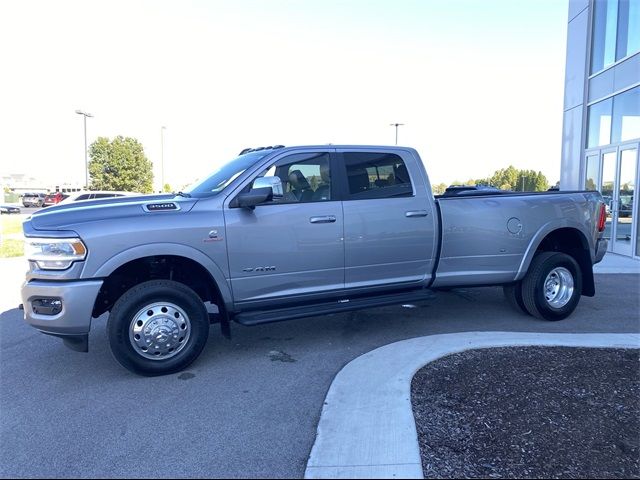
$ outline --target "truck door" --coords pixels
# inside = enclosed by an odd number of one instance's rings
[[[342,204],[338,199],[332,179],[335,166],[330,149],[326,151],[315,150],[302,153],[289,153],[279,158],[247,183],[244,190],[248,190],[255,179],[260,176],[278,176],[282,182],[284,196],[258,205],[252,210],[245,208],[230,208],[231,197],[225,203],[225,218],[231,282],[235,304],[244,304],[248,308],[256,308],[277,298],[279,303],[313,299],[336,295],[344,288],[344,261]]]
[[[341,175],[346,181],[342,182],[344,191],[345,285],[346,289],[381,287],[389,288],[418,286],[430,281],[436,249],[436,234],[435,204],[429,190],[419,158],[410,152],[397,149],[362,150],[340,149],[338,154],[342,156]]]

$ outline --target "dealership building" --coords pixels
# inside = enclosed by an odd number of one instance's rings
[[[640,0],[569,0],[562,153],[560,188],[564,190],[588,189],[600,191],[606,201],[609,213],[605,234],[609,239],[609,250],[614,253],[640,258],[640,243],[639,200],[636,190],[640,174],[639,162],[640,134]]]

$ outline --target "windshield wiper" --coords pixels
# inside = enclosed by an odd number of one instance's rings
[[[176,192],[178,193],[174,192],[174,195],[183,197],[187,198],[191,198],[191,194],[180,191]]]

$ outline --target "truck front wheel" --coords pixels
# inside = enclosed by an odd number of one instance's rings
[[[118,362],[127,369],[140,375],[153,376],[175,373],[187,367],[200,355],[207,341],[209,330],[208,314],[203,302],[193,290],[181,283],[168,280],[153,280],[136,285],[126,292],[116,301],[108,319],[107,330],[111,351]]]
[[[558,252],[541,252],[535,256],[522,283],[522,299],[529,313],[539,318],[552,321],[564,319],[574,311],[580,299],[582,286],[582,279],[580,267],[572,257],[566,254]]]

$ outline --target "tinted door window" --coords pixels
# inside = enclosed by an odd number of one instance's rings
[[[266,203],[301,203],[327,201],[331,200],[331,182],[330,157],[328,153],[321,152],[290,155],[278,161],[264,172],[264,177],[275,176],[280,177],[283,187],[284,197]]]
[[[406,166],[401,157],[395,154],[383,153],[373,153],[345,152],[344,156],[349,194],[349,198],[353,200],[362,199],[373,199],[412,196],[413,192],[411,181]]]

